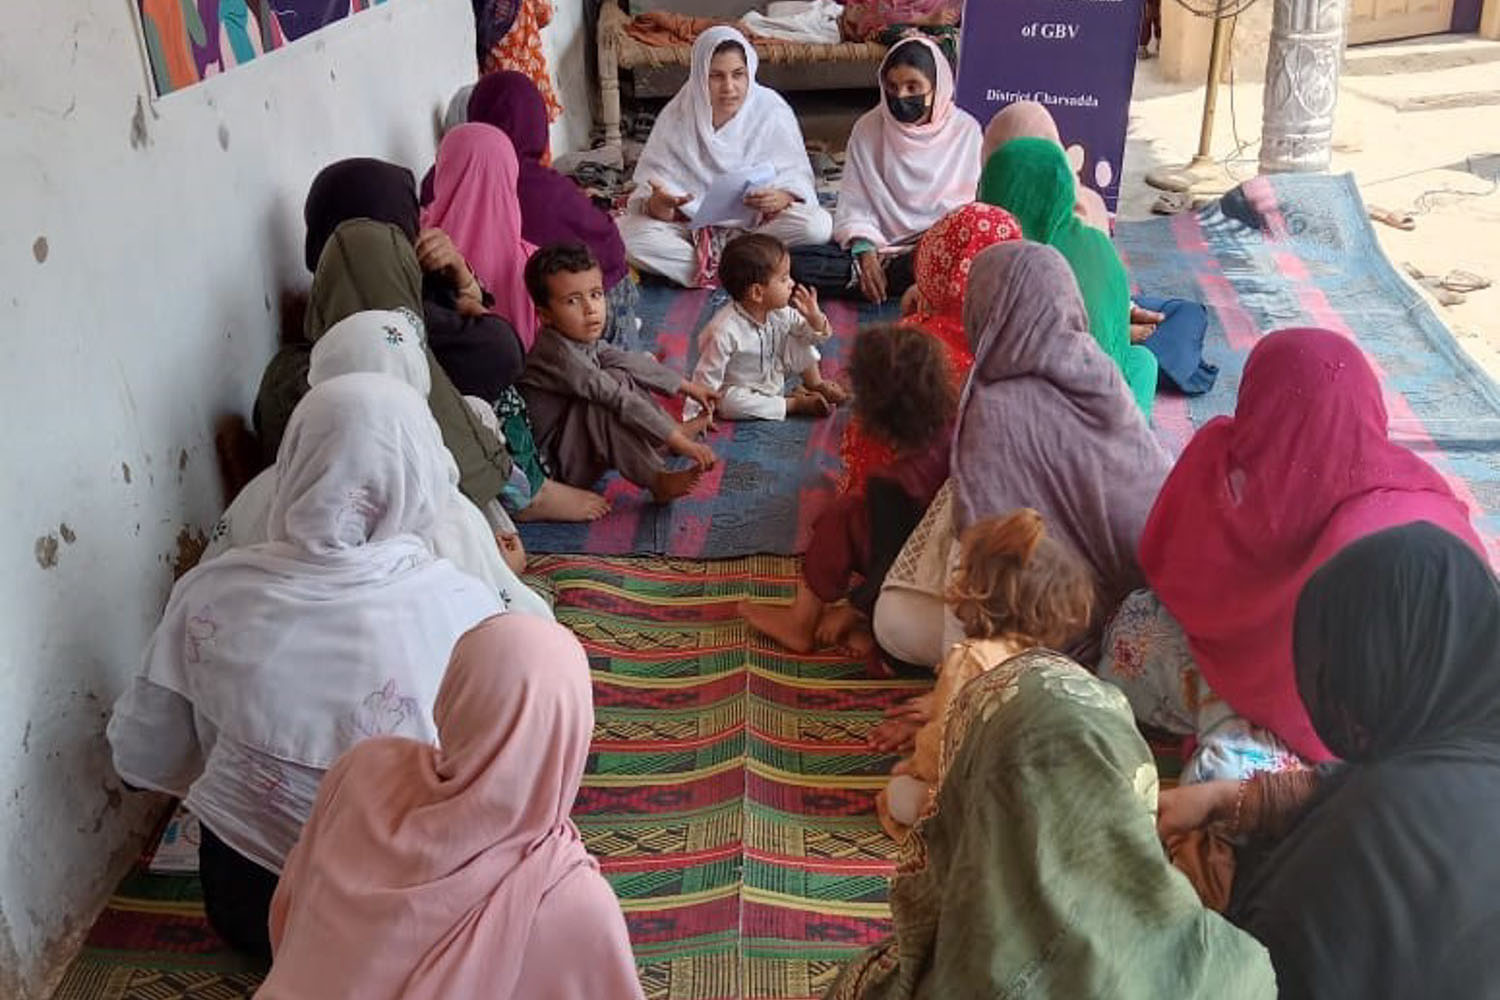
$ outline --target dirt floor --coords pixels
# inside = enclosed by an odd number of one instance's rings
[[[1333,171],[1354,173],[1368,205],[1411,214],[1416,227],[1408,233],[1376,222],[1375,228],[1391,261],[1442,277],[1457,268],[1495,280],[1496,288],[1467,293],[1465,303],[1436,307],[1465,348],[1495,377],[1500,380],[1500,42],[1444,36],[1436,38],[1360,47],[1348,51],[1336,120]],[[1159,192],[1143,183],[1145,174],[1154,167],[1187,162],[1197,145],[1203,87],[1162,83],[1151,60],[1138,64],[1121,196],[1120,218],[1146,218]],[[1244,179],[1256,173],[1263,87],[1257,83],[1238,83],[1221,89],[1213,148],[1230,173]]]

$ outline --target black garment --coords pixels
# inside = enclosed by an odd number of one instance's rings
[[[426,273],[422,280],[423,316],[431,351],[460,392],[494,403],[520,375],[524,365],[524,351],[512,324],[495,315],[469,317],[456,310],[456,290],[442,274]],[[307,229],[305,250],[309,269],[315,271],[324,246],[338,226],[351,219],[366,218],[396,226],[414,243],[419,232],[419,210],[413,174],[407,169],[378,159],[356,158],[337,162],[322,170],[310,188],[303,211]]]
[[[867,481],[865,491],[869,536],[869,560],[861,581],[850,594],[850,603],[868,616],[873,616],[873,610],[886,576],[912,533],[925,513],[925,508],[895,481],[872,475]]]
[[[429,273],[423,277],[423,314],[430,349],[461,393],[480,398],[493,405],[521,375],[525,365],[525,353],[520,338],[511,324],[497,315],[467,316],[456,310],[456,292],[441,274]]]
[[[270,904],[279,880],[277,875],[245,857],[227,845],[202,823],[199,853],[200,876],[206,918],[215,932],[234,950],[270,963],[271,957],[269,929]]]
[[[1500,854],[1494,850],[1495,831],[1500,830],[1500,592],[1488,567],[1465,543],[1429,523],[1415,523],[1377,533],[1350,545],[1312,576],[1298,602],[1293,648],[1299,690],[1318,735],[1347,765],[1325,783],[1315,803],[1251,877],[1238,883],[1229,916],[1268,946],[1283,1000],[1363,998],[1500,998],[1500,965],[1491,952],[1500,935]]]
[[[792,278],[797,282],[816,288],[819,292],[836,297],[864,299],[854,269],[854,255],[847,249],[831,243],[820,245],[790,248]],[[888,299],[897,300],[915,283],[915,251],[886,259],[884,268],[886,276]]]
[[[308,271],[315,271],[324,246],[340,224],[353,218],[365,218],[398,226],[414,243],[419,231],[419,215],[414,178],[410,170],[374,158],[353,158],[334,163],[323,169],[312,182],[304,207],[305,235],[305,261]]]

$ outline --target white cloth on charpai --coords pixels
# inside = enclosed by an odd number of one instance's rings
[[[719,310],[699,335],[699,359],[692,379],[722,393],[722,399],[715,413],[726,419],[785,420],[786,414],[785,386],[789,377],[819,363],[818,345],[827,341],[832,333],[815,331],[797,311],[789,306],[769,312],[764,323],[757,323],[741,306],[732,302]],[[691,420],[702,408],[691,399],[684,406],[684,417]]]
[[[891,50],[880,68],[881,101],[856,122],[850,137],[833,230],[834,241],[845,247],[862,238],[882,248],[918,237],[949,212],[973,201],[981,173],[982,130],[977,120],[956,105],[954,75],[941,49],[928,38],[911,38]],[[897,122],[884,101],[884,73],[895,49],[910,44],[922,45],[930,50],[937,70],[931,122],[919,126]]]
[[[749,11],[740,19],[752,33],[760,37],[812,44],[839,44],[842,40],[840,20],[844,12],[843,5],[831,0],[781,0],[768,4],[765,13],[755,10]]]
[[[454,644],[466,630],[502,610],[496,595],[477,579],[435,555],[427,541],[449,485],[437,427],[420,395],[387,374],[343,375],[315,386],[295,409],[278,454],[266,543],[232,550],[195,568],[176,584],[138,674],[116,704],[107,731],[117,771],[130,784],[177,795],[233,850],[277,872],[311,811],[320,776],[341,754],[366,737],[394,734],[435,741],[432,705]]]
[[[422,322],[406,310],[357,312],[331,327],[313,346],[308,378],[310,387],[351,372],[380,373],[400,379],[425,397],[430,390],[430,368],[425,354]],[[552,619],[552,611],[542,599],[518,578],[501,556],[493,533],[480,510],[458,490],[459,470],[439,438],[440,459],[445,466],[448,488],[442,492],[436,520],[423,535],[436,554],[493,588],[505,609]],[[218,523],[203,558],[215,558],[232,549],[269,541],[269,520],[272,501],[277,489],[277,473],[274,467],[263,471],[241,490]]]

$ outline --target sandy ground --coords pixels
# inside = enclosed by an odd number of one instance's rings
[[[1495,378],[1500,379],[1500,43],[1469,38],[1441,37],[1350,49],[1341,85],[1332,170],[1353,173],[1368,205],[1412,213],[1417,227],[1408,233],[1375,222],[1383,248],[1398,268],[1407,263],[1440,277],[1457,268],[1496,280],[1497,287],[1468,294],[1464,304],[1434,307],[1463,345]],[[1138,65],[1119,215],[1126,219],[1146,217],[1158,193],[1142,180],[1151,168],[1187,162],[1197,145],[1203,89],[1161,82],[1151,60]],[[1257,83],[1238,83],[1221,88],[1213,149],[1231,173],[1243,179],[1255,175],[1263,88]]]

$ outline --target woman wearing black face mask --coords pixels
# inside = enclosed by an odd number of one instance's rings
[[[972,201],[979,177],[982,134],[978,121],[955,105],[954,74],[937,44],[921,36],[905,39],[891,49],[880,68],[881,104],[864,115],[852,130],[834,229],[835,242],[851,255],[861,291],[873,303],[903,294],[912,283],[912,252],[921,235],[948,212]]]

